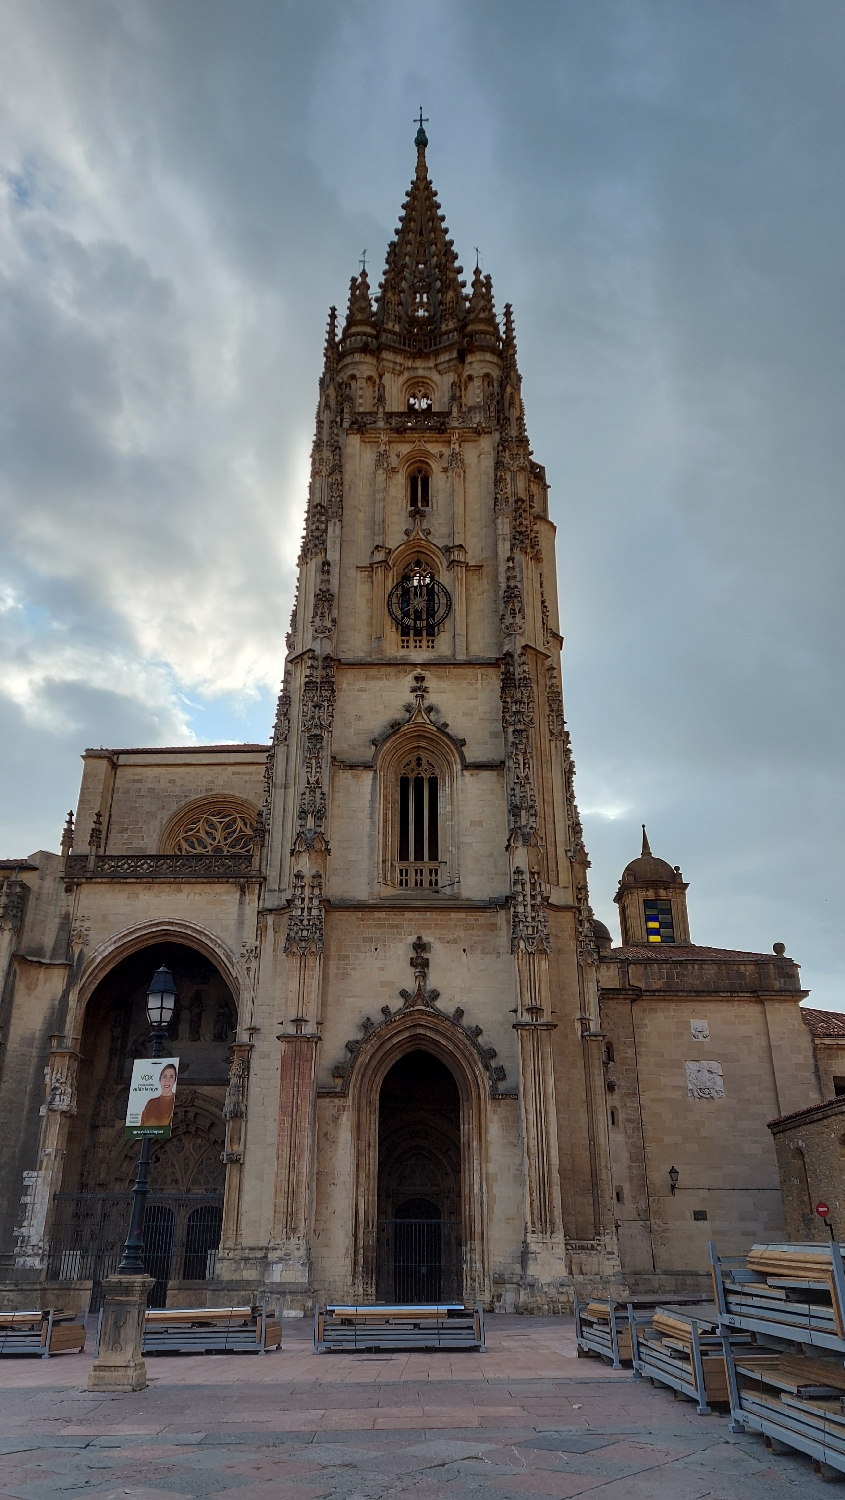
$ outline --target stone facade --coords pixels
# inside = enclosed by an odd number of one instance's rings
[[[329,315],[297,594],[271,745],[88,751],[78,806],[55,853],[4,866],[0,951],[3,978],[0,1185],[7,1211],[1,1248],[6,1299],[95,1297],[113,1263],[132,1160],[121,1131],[132,1060],[145,1049],[144,986],[160,962],[172,967],[180,997],[170,1042],[182,1060],[173,1138],[154,1158],[149,1245],[157,1292],[184,1303],[271,1291],[292,1316],[327,1298],[462,1297],[501,1309],[568,1307],[575,1286],[697,1286],[711,1232],[726,1250],[783,1230],[767,1118],[819,1099],[811,1036],[800,1020],[798,967],[787,958],[692,947],[681,873],[644,851],[620,882],[621,949],[592,918],[569,735],[563,717],[555,549],[544,471],[529,449],[511,309],[496,319],[490,280],[477,269],[467,289],[429,179],[420,126],[416,171],[375,301],[365,271],[352,280],[346,324]],[[676,1194],[668,1194],[669,1165],[681,1172]]]
[[[826,1101],[845,1096],[845,1014],[818,1010],[808,1007],[802,1007],[802,1017],[812,1036],[819,1072],[822,1099]]]
[[[845,1232],[845,1098],[840,1098],[772,1120],[769,1126],[776,1150],[788,1240],[825,1242],[829,1237],[831,1228],[836,1239],[841,1241]],[[815,1211],[820,1202],[829,1208],[827,1221]]]

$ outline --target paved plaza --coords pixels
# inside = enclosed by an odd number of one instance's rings
[[[482,1354],[313,1355],[308,1325],[285,1324],[283,1349],[264,1356],[167,1356],[148,1359],[149,1387],[136,1395],[105,1396],[84,1391],[90,1355],[64,1355],[50,1361],[0,1360],[0,1499],[33,1500],[95,1495],[114,1500],[175,1500],[235,1492],[239,1500],[372,1500],[405,1495],[418,1499],[561,1500],[594,1492],[605,1500],[793,1500],[831,1491],[802,1456],[772,1457],[756,1435],[731,1436],[725,1415],[698,1416],[691,1404],[593,1360],[577,1360],[572,1320],[499,1317],[488,1319],[488,1351]]]

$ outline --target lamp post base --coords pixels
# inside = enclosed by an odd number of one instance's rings
[[[148,1294],[155,1282],[149,1275],[122,1275],[118,1272],[104,1281],[104,1303],[98,1355],[89,1373],[87,1390],[94,1391],[129,1392],[144,1389],[147,1383],[145,1362],[142,1355],[143,1328]]]

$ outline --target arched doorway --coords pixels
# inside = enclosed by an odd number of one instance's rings
[[[378,1241],[377,1297],[386,1302],[420,1303],[462,1298],[461,1239],[461,1099],[452,1073],[440,1059],[420,1048],[404,1054],[386,1073],[379,1092],[378,1123]]]
[[[190,1292],[192,1301],[214,1274],[222,1217],[225,1170],[221,1157],[225,1141],[224,1107],[231,1045],[238,1023],[234,996],[215,963],[183,942],[157,942],[132,952],[114,965],[95,988],[88,1002],[81,1036],[77,1113],[70,1130],[61,1191],[54,1202],[48,1280],[91,1284],[91,1308],[99,1306],[102,1280],[116,1270],[128,1227],[139,1144],[124,1137],[124,1121],[133,1061],[150,1053],[145,993],[157,968],[164,964],[173,972],[178,998],[165,1049],[181,1060],[172,1138],[157,1144],[153,1152],[145,1230],[146,1268],[155,1281],[150,1305],[166,1305],[169,1292]]]

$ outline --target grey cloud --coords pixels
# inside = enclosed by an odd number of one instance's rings
[[[531,0],[518,11],[498,0],[293,4],[181,0],[180,5],[17,2],[6,7],[8,201],[1,338],[14,363],[4,424],[5,578],[40,616],[15,637],[44,699],[80,714],[78,662],[63,656],[69,686],[45,684],[45,641],[79,642],[94,682],[110,643],[156,701],[138,701],[148,737],[174,734],[180,689],[219,716],[240,680],[266,690],[280,671],[326,306],[340,301],[365,244],[377,274],[413,164],[411,114],[426,106],[433,176],[465,266],[478,244],[499,301],[514,301],[532,443],[548,470],[557,524],[567,700],[591,856],[593,904],[612,923],[612,892],[646,819],[656,847],[688,876],[695,938],[754,948],[781,938],[819,984],[817,1004],[845,1004],[835,912],[841,901],[843,695],[840,610],[843,540],[842,69],[845,21],[839,1],[697,0]],[[45,765],[67,774],[69,740],[24,721]],[[39,808],[34,769],[25,794],[34,820]],[[119,721],[123,699],[102,709]]]

